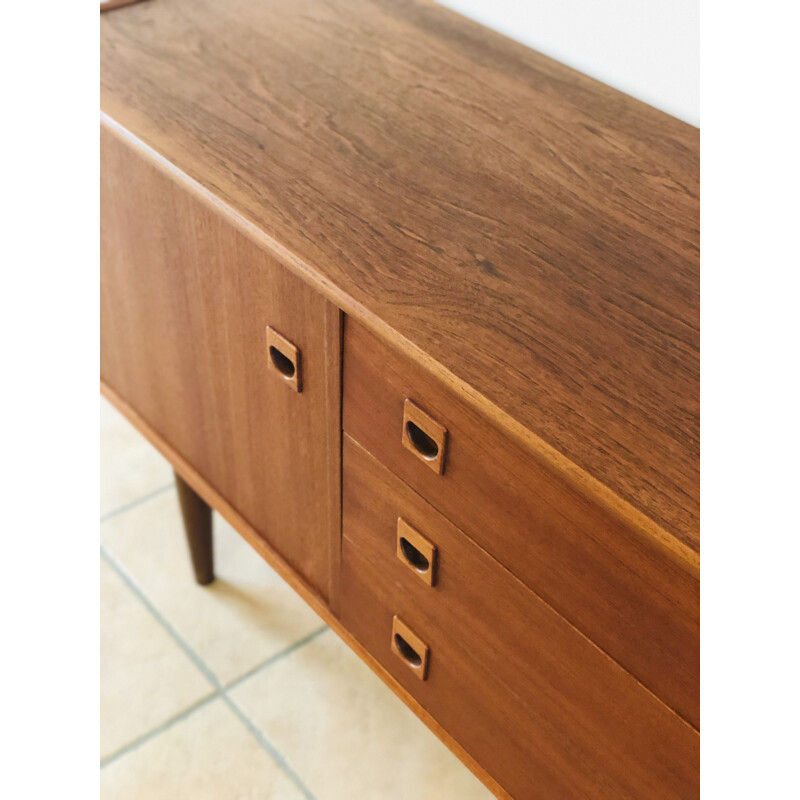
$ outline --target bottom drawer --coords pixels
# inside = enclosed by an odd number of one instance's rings
[[[482,766],[515,798],[694,798],[699,794],[699,734],[351,439],[345,435],[341,618],[346,627]],[[431,586],[397,556],[399,516],[436,548],[436,579]],[[396,617],[405,627],[395,639]]]

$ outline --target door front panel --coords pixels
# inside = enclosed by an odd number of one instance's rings
[[[329,598],[332,555],[338,535],[340,396],[340,312],[183,186],[110,130],[101,128],[101,378],[210,483],[325,599]]]

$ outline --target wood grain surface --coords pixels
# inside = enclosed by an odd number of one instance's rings
[[[458,530],[450,522],[345,435],[343,449],[343,530],[341,619],[357,638],[516,799],[523,800],[583,798],[623,800],[697,797],[699,792],[699,734]],[[427,588],[395,556],[396,519],[400,514],[435,543],[440,554],[437,586]],[[425,683],[392,651],[392,619],[397,615],[430,650]]]
[[[101,15],[101,108],[106,115],[179,173],[251,236],[347,311],[396,343],[585,490],[697,569],[699,546],[699,268],[699,131],[433,4],[403,0],[157,0]]]
[[[342,429],[447,517],[515,575],[692,724],[699,728],[700,707],[699,650],[700,599],[699,580],[675,563],[662,549],[647,541],[601,507],[578,494],[533,453],[510,440],[487,419],[394,348],[349,317],[344,322]],[[402,436],[409,398],[416,404],[439,425],[447,429],[447,451],[445,471],[440,476],[406,446]]]
[[[325,300],[104,127],[101,134],[101,378],[157,431],[334,607],[340,536],[340,387],[341,313]],[[283,333],[302,352],[303,386],[299,393],[270,365],[266,342],[267,325]]]

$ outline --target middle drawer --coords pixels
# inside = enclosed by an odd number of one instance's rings
[[[516,797],[689,798],[697,795],[699,736],[693,729],[346,434],[344,438],[342,587],[341,614],[343,623],[468,752]],[[398,549],[398,518],[435,547],[436,580],[430,586],[418,572],[432,566],[432,553],[419,538],[408,559]],[[412,638],[393,647],[396,615]]]

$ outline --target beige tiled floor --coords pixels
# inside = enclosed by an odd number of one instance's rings
[[[169,484],[173,474],[168,464],[108,402],[100,398],[100,457],[101,461],[100,482],[100,510],[101,518],[122,508],[127,504],[138,500],[152,492]]]
[[[454,800],[492,797],[486,790],[226,523],[215,515],[216,582],[204,589],[193,582],[169,466],[104,400],[101,405],[101,785],[103,800],[179,800],[184,797],[198,800],[315,798],[319,800],[404,798]]]
[[[160,623],[139,600],[112,567],[101,561],[101,731],[101,759],[111,755],[130,742],[146,734],[165,720],[176,715],[214,693],[215,687],[195,666]]]

